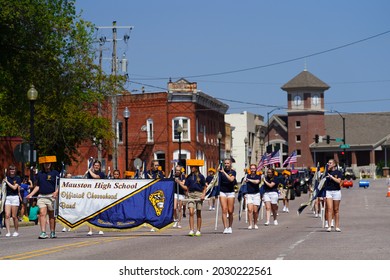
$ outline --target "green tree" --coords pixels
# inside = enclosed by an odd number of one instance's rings
[[[29,141],[29,101],[27,97],[27,92],[32,83],[38,91],[38,98],[35,104],[35,129],[36,147],[39,155],[56,155],[57,159],[69,164],[78,153],[77,149],[80,144],[87,140],[102,139],[104,146],[112,137],[110,126],[108,119],[97,116],[97,103],[105,101],[105,95],[112,94],[119,91],[122,82],[110,77],[106,77],[102,75],[93,60],[95,53],[93,38],[94,26],[90,23],[83,20],[76,12],[74,0],[20,0],[16,1],[0,0],[0,136],[20,136]]]

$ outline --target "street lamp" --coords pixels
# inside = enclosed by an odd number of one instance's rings
[[[34,146],[35,142],[34,127],[34,102],[37,100],[38,96],[38,92],[35,88],[33,84],[31,86],[27,93],[27,97],[30,102],[30,178],[33,182],[33,174],[32,170],[34,159],[33,160],[34,154]]]
[[[344,166],[343,167],[345,172],[346,162],[346,135],[345,128],[346,130],[345,125],[345,117],[344,117],[336,110],[332,110],[335,112],[342,118],[343,132],[343,164]]]
[[[245,148],[245,168],[247,168],[248,152],[248,142],[249,142],[247,137],[244,138]]]
[[[266,152],[268,153],[272,152],[272,148],[270,146],[269,148],[270,142],[270,128],[269,115],[273,112],[277,110],[281,109],[283,108],[278,107],[268,112],[267,113],[267,147]]]
[[[178,134],[179,138],[179,148],[178,163],[180,166],[184,166],[181,163],[181,135],[183,131],[183,129],[181,125],[179,124],[178,123],[176,130]]]
[[[130,116],[130,112],[127,106],[123,112],[123,116],[125,120],[125,151],[126,149],[125,158],[126,162],[125,163],[126,171],[130,170],[128,168],[128,120]]]
[[[219,155],[219,159],[218,160],[219,164],[221,164],[221,143],[222,137],[223,137],[221,132],[218,132],[217,136],[218,142]]]

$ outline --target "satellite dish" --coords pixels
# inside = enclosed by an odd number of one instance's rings
[[[146,131],[147,130],[147,126],[145,125],[144,124],[141,128],[141,131]]]
[[[142,160],[140,158],[136,158],[134,161],[134,167],[136,168],[140,168],[142,165]]]

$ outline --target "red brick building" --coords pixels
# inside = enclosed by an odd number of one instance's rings
[[[207,168],[216,166],[219,158],[219,151],[217,135],[220,131],[223,136],[221,143],[221,150],[224,150],[225,125],[224,116],[229,106],[198,90],[196,83],[190,83],[183,78],[176,82],[168,84],[168,92],[162,92],[135,94],[125,94],[117,96],[117,145],[116,156],[113,149],[101,151],[101,158],[103,165],[103,170],[106,174],[109,166],[112,170],[116,165],[123,175],[126,165],[126,134],[125,120],[123,116],[123,112],[127,106],[130,112],[130,116],[128,120],[128,166],[130,171],[135,171],[134,162],[138,159],[146,163],[148,170],[153,159],[158,160],[164,172],[168,175],[173,165],[173,161],[179,159],[179,151],[183,162],[187,159],[202,159],[206,162],[201,171],[205,175]],[[86,143],[79,150],[82,154],[78,162],[68,167],[67,171],[73,174],[84,174],[87,168],[88,157],[98,158],[98,146]],[[101,115],[108,118],[112,117],[111,106],[106,104]],[[183,129],[180,138],[177,129],[179,124]]]

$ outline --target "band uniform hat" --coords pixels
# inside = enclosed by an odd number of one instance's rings
[[[39,157],[39,164],[48,163],[53,163],[57,162],[56,156],[41,156],[43,157]]]
[[[134,171],[125,171],[124,175],[126,176],[124,177],[132,177],[136,174],[135,173]]]
[[[286,175],[290,176],[291,174],[291,172],[287,170],[285,170],[281,173],[284,175]]]
[[[210,168],[209,167],[208,172],[211,172],[216,173],[216,169],[212,168]]]
[[[187,159],[186,161],[186,165],[189,166],[204,166],[204,160],[200,159]]]

